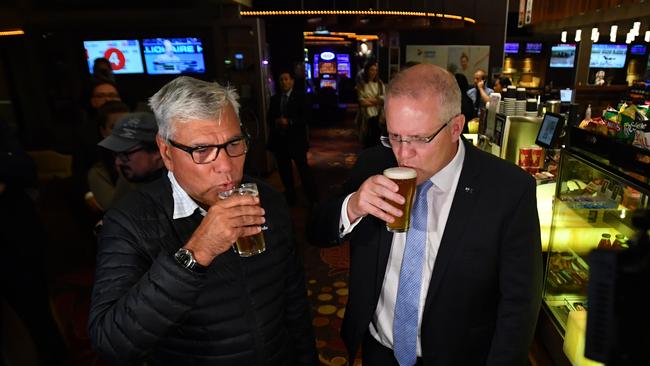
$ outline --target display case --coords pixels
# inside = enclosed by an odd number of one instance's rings
[[[611,250],[625,250],[628,246],[627,239],[633,237],[634,231],[631,220],[635,210],[647,207],[650,188],[645,177],[637,173],[626,171],[600,156],[578,147],[570,147],[562,151],[554,201],[543,297],[545,306],[556,328],[563,337],[567,331],[567,324],[571,312],[586,310],[590,307],[587,301],[587,287],[589,271],[588,253],[596,248],[603,248]]]

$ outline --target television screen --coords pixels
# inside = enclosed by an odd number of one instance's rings
[[[647,50],[647,47],[644,45],[633,45],[631,48],[630,53],[633,55],[645,55]]]
[[[573,68],[575,60],[576,46],[575,44],[558,44],[551,47],[550,67],[559,68]]]
[[[623,68],[625,65],[627,50],[627,45],[621,44],[592,44],[590,62],[589,66],[593,68]]]
[[[89,70],[92,74],[93,65],[95,59],[104,57],[110,61],[114,74],[126,74],[143,73],[144,69],[140,49],[140,45],[138,40],[96,40],[94,41],[83,41]]]
[[[508,54],[517,54],[519,51],[519,43],[505,43],[504,48],[504,52]]]
[[[541,53],[542,47],[542,43],[526,43],[525,53],[537,54]]]
[[[148,74],[170,74],[193,73],[205,73],[205,66],[201,39],[188,37],[189,38],[163,38],[143,39],[144,58]]]
[[[560,92],[560,99],[562,103],[572,103],[573,101],[573,94],[574,94],[572,89],[561,89]]]

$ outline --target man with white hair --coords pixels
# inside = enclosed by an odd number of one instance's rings
[[[237,95],[233,89],[187,77],[179,77],[166,85],[149,100],[159,126],[157,141],[161,155],[168,172],[164,177],[126,198],[115,208],[107,212],[98,242],[97,268],[89,322],[92,343],[99,353],[116,364],[189,365],[317,365],[317,357],[302,267],[295,253],[288,208],[282,196],[263,182],[244,175],[243,168],[249,140],[239,121]],[[240,257],[231,248],[237,238],[260,233],[265,228],[266,251],[252,257]],[[242,182],[255,182],[259,190],[259,197],[243,195],[221,200],[218,194],[237,186]]]

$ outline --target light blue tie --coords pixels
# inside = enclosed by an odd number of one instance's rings
[[[427,193],[433,184],[430,180],[425,180],[417,189],[416,197],[411,214],[411,226],[406,235],[406,243],[401,266],[394,316],[393,329],[393,344],[394,354],[400,366],[411,366],[416,363],[417,349],[418,320],[422,272],[427,238],[428,209],[427,204]]]

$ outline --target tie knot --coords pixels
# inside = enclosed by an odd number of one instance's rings
[[[417,195],[426,194],[433,185],[434,184],[430,181],[432,180],[427,180],[425,181],[417,187]]]

